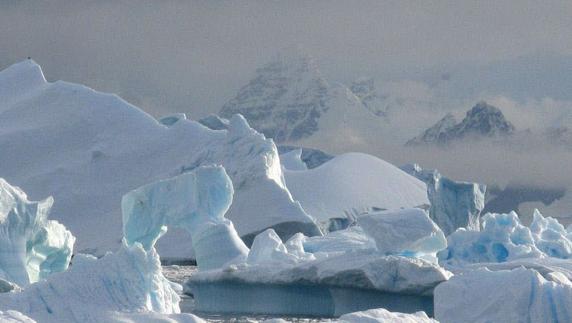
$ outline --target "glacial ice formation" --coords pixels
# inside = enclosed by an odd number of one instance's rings
[[[425,211],[421,209],[414,208],[410,209],[374,213],[358,217],[358,223],[365,232],[368,235],[374,239],[378,251],[387,254],[410,256],[430,256],[435,257],[437,252],[447,247],[447,241],[442,231],[429,217]]]
[[[23,191],[0,178],[0,278],[21,286],[25,286],[45,278],[53,273],[65,271],[68,267],[72,255],[75,238],[64,226],[56,221],[47,219],[53,202],[51,197],[39,202],[28,201],[27,196]]]
[[[23,290],[0,294],[0,311],[18,311],[40,322],[137,322],[169,320],[175,322],[203,322],[198,318],[190,314],[180,314],[178,291],[182,293],[182,287],[169,281],[164,277],[159,256],[154,246],[158,239],[167,231],[167,227],[181,227],[191,231],[195,244],[200,268],[205,269],[224,264],[237,257],[244,261],[247,250],[229,221],[224,218],[224,212],[228,210],[233,192],[231,181],[221,166],[204,166],[174,178],[147,185],[131,192],[124,197],[122,208],[126,212],[123,217],[125,234],[122,245],[116,253],[109,253],[99,259],[89,255],[75,254],[73,265],[67,271],[53,274],[41,281],[27,286]],[[3,190],[2,211],[16,209],[6,217],[13,221],[21,211],[30,211],[25,215],[46,214],[47,209],[39,203],[19,203],[14,209],[13,200],[5,198]],[[25,194],[13,188],[9,193],[16,193],[25,202]],[[14,254],[0,254],[0,260],[14,258]],[[204,258],[210,253],[211,259]]]
[[[414,169],[414,176],[416,176],[427,184],[427,193],[430,203],[429,216],[433,219],[446,235],[453,233],[457,228],[465,228],[478,231],[480,228],[480,216],[485,204],[485,198],[486,186],[481,184],[465,182],[454,181],[442,176],[436,171],[425,171],[418,169]]]
[[[316,218],[324,228],[329,225],[329,220],[333,218],[345,218],[348,213],[354,214],[374,209],[389,210],[415,207],[429,204],[426,191],[426,185],[419,180],[405,173],[396,167],[376,157],[367,154],[357,153],[347,153],[336,157],[316,168],[302,171],[283,170],[286,184],[295,199],[299,201],[306,212]]]
[[[51,83],[46,81],[39,66],[32,60],[25,60],[0,72],[0,166],[0,177],[19,185],[32,196],[54,196],[57,202],[52,209],[52,217],[67,227],[77,238],[75,250],[100,256],[119,247],[122,239],[120,199],[126,193],[142,185],[189,171],[203,165],[219,164],[224,166],[235,187],[234,201],[226,216],[233,222],[240,236],[254,235],[272,226],[283,239],[299,231],[307,235],[321,234],[312,219],[293,198],[285,184],[276,146],[273,142],[249,127],[244,118],[235,115],[228,123],[228,129],[217,131],[211,130],[197,122],[176,115],[163,118],[159,121],[115,95],[100,93],[84,86],[59,81]],[[158,243],[157,248],[163,258],[193,258],[190,235],[184,230],[170,230]]]
[[[534,218],[530,228],[522,225],[516,213],[512,212],[508,214],[486,214],[483,218],[483,228],[480,232],[460,229],[455,232],[448,237],[448,248],[438,254],[441,263],[454,264],[513,261],[517,259],[528,258],[538,258],[551,257],[565,259],[572,258],[572,246],[571,235],[553,218],[545,218],[536,210],[534,214]]]
[[[552,274],[552,281],[547,280],[534,270],[522,268],[511,270],[491,271],[484,269],[468,272],[461,275],[456,275],[435,289],[435,318],[442,323],[471,322],[523,322],[568,322],[572,320],[572,283],[557,273]]]
[[[355,312],[342,315],[336,322],[341,323],[380,323],[378,322],[387,323],[438,323],[436,320],[429,318],[425,312],[417,312],[412,314],[408,314],[396,312],[391,312],[382,308],[377,308],[364,311]]]
[[[176,177],[143,186],[128,193],[122,198],[123,225],[124,239],[129,246],[139,242],[147,251],[152,249],[156,242],[166,231],[168,227],[180,227],[190,232],[198,265],[201,270],[219,268],[230,261],[235,260],[240,261],[246,259],[248,249],[238,235],[232,223],[224,217],[232,202],[233,190],[232,182],[222,167],[218,166],[203,166],[189,173],[185,173]]]
[[[441,232],[422,210],[406,210],[366,216],[362,226],[355,226],[319,237],[306,237],[300,233],[283,242],[271,229],[256,236],[246,262],[240,263],[235,262],[215,270],[198,270],[186,283],[186,290],[193,294],[197,310],[202,311],[305,315],[339,315],[355,311],[383,306],[393,311],[412,312],[422,310],[432,314],[432,290],[437,284],[448,279],[452,275],[434,262],[423,259],[426,254],[433,254],[444,246],[446,240]],[[397,248],[386,249],[388,240],[398,243]],[[380,236],[384,229],[392,233],[389,239]],[[400,239],[408,239],[408,234],[413,238],[411,243],[405,243]],[[376,241],[385,249],[377,250]],[[264,305],[256,299],[265,299]],[[379,217],[389,217],[385,221]],[[387,255],[388,251],[396,255]],[[366,225],[373,227],[365,229]]]

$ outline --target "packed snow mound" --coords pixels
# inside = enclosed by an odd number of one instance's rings
[[[370,155],[359,153],[348,153],[335,157],[331,160],[316,168],[303,171],[284,171],[286,183],[294,198],[300,202],[305,211],[324,224],[331,218],[345,218],[349,214],[359,213],[373,209],[391,209],[409,208],[429,204],[424,183],[402,171],[398,168],[380,159]]]
[[[572,246],[571,235],[554,218],[545,218],[536,210],[531,228],[522,225],[516,213],[512,212],[508,214],[486,214],[483,218],[483,228],[481,232],[459,229],[448,237],[448,245],[447,249],[439,253],[440,262],[452,264],[493,262],[503,262],[526,258],[539,258],[550,257],[568,259],[572,256]]]
[[[20,189],[10,184],[0,177],[0,278],[21,286],[36,282],[47,277],[53,273],[65,271],[68,267],[72,255],[75,238],[64,226],[56,221],[47,219],[54,200],[50,197],[39,202],[29,201],[26,194]]]
[[[54,218],[62,223],[77,236],[77,251],[100,255],[119,247],[122,235],[120,201],[124,194],[142,185],[189,171],[203,165],[216,164],[223,165],[233,182],[235,190],[234,202],[226,216],[233,221],[240,236],[257,233],[284,222],[307,235],[320,234],[312,220],[293,199],[284,182],[278,154],[275,144],[248,126],[243,117],[235,116],[229,121],[228,130],[214,131],[196,122],[177,117],[177,121],[167,126],[116,96],[97,92],[84,86],[59,81],[54,83],[46,82],[38,65],[29,59],[0,71],[0,176],[21,187],[33,198],[53,195],[57,201],[53,209]],[[193,258],[190,237],[184,230],[173,230],[159,241],[158,249],[164,258]],[[277,233],[286,238],[283,231],[276,229]]]
[[[442,323],[471,322],[568,322],[572,317],[572,285],[570,281],[560,282],[547,280],[534,270],[518,268],[510,271],[495,271],[481,270],[455,276],[435,289],[435,318]]]
[[[396,312],[391,312],[382,308],[381,308],[364,311],[356,312],[343,315],[336,321],[339,323],[380,323],[378,322],[387,323],[438,323],[436,320],[429,318],[425,312],[418,312],[411,314],[407,314]]]
[[[409,256],[429,256],[435,258],[437,252],[447,247],[447,241],[441,229],[432,221],[424,210],[418,209],[404,209],[406,210],[380,212],[362,216],[358,218],[358,223],[365,233],[374,239],[378,251],[387,254],[391,254]]]
[[[191,172],[180,175],[173,178],[146,185],[130,192],[123,197],[122,202],[124,239],[129,246],[139,242],[148,251],[152,249],[158,239],[167,231],[167,227],[178,227],[187,230],[191,235],[199,269],[208,269],[219,268],[231,261],[243,261],[248,253],[248,249],[238,235],[232,223],[224,217],[232,202],[233,190],[232,182],[222,167],[218,166],[202,166]]]

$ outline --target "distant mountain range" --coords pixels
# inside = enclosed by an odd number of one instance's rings
[[[277,142],[292,142],[309,137],[320,131],[325,131],[332,127],[358,127],[359,122],[370,122],[384,113],[368,107],[373,103],[375,96],[372,92],[373,84],[366,83],[354,86],[358,93],[353,92],[347,87],[341,84],[328,82],[321,74],[314,60],[298,50],[293,50],[279,55],[271,62],[258,69],[254,78],[246,85],[239,90],[236,96],[225,104],[220,111],[220,116],[224,118],[230,118],[233,114],[240,113],[246,118],[251,126]]]
[[[419,145],[428,144],[447,145],[454,141],[465,139],[500,138],[506,137],[515,133],[515,127],[505,117],[501,110],[483,101],[481,101],[468,111],[464,119],[458,123],[453,115],[449,113],[435,124],[416,137],[408,141],[405,145]]]

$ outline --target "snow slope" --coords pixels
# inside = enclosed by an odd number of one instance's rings
[[[180,116],[160,122],[115,95],[100,93],[83,86],[59,81],[52,83],[46,82],[40,67],[30,59],[0,71],[0,175],[13,184],[22,187],[33,200],[53,195],[55,202],[52,212],[53,218],[61,222],[77,237],[76,251],[101,255],[108,250],[114,250],[121,244],[121,197],[129,191],[144,184],[176,175],[206,164],[223,164],[232,180],[235,190],[234,202],[227,215],[241,235],[256,233],[276,224],[285,223],[310,235],[319,233],[312,220],[292,198],[283,181],[278,154],[274,143],[250,128],[242,117],[236,116],[230,120],[228,130],[215,131]],[[168,233],[159,243],[158,250],[164,258],[192,258],[190,236],[184,231]]]
[[[408,208],[428,204],[426,185],[414,177],[407,174],[398,168],[376,157],[360,153],[349,153],[340,155],[316,168],[302,171],[295,171],[285,170],[284,174],[287,185],[295,199],[301,203],[305,211],[322,222],[326,222],[331,218],[344,218],[346,213],[352,214],[373,208],[390,209]]]

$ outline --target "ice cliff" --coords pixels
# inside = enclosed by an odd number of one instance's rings
[[[481,184],[466,182],[452,180],[443,176],[436,170],[424,170],[417,164],[410,164],[400,167],[403,171],[419,179],[427,184],[427,195],[430,203],[429,214],[432,219],[436,222],[446,235],[453,233],[457,228],[465,228],[478,231],[480,228],[480,216],[485,204],[485,198],[486,186]]]

